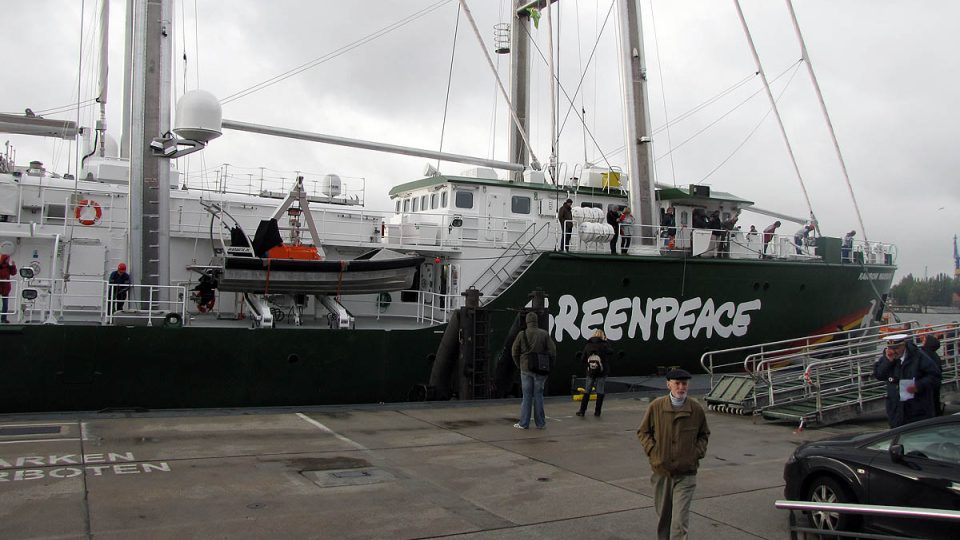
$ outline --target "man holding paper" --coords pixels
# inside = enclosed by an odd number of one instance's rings
[[[940,370],[933,360],[911,342],[910,336],[903,334],[885,336],[886,347],[874,366],[874,376],[879,380],[886,382],[886,414],[891,428],[936,416],[932,397],[933,389],[940,384]]]

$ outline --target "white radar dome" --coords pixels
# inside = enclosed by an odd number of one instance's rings
[[[174,131],[180,137],[205,143],[218,137],[222,134],[222,109],[216,98],[209,92],[202,90],[194,90],[186,93],[178,100],[176,108],[176,115]]]
[[[341,178],[335,174],[327,174],[321,179],[320,188],[321,193],[330,197],[336,197],[341,194],[342,186]]]

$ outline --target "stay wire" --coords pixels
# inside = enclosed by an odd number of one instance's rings
[[[450,92],[452,84],[452,79],[456,50],[460,16],[462,7],[458,4],[457,8],[456,19],[451,51],[451,55],[448,73],[448,78],[443,113],[441,128],[439,147],[438,151],[442,151],[445,131],[445,127],[447,118]],[[437,169],[439,170],[441,160],[437,159]]]
[[[698,185],[703,183],[713,174],[729,161],[752,137],[764,122],[773,110],[771,106],[760,120],[747,135],[740,144],[736,146],[732,152],[728,156],[696,183]],[[799,63],[797,63],[793,73],[786,83],[776,99],[780,100],[799,70]],[[672,154],[672,148],[669,153]]]
[[[672,139],[670,129],[669,113],[667,105],[662,64],[659,52],[659,44],[656,27],[653,4],[652,0],[650,2],[650,12],[654,41],[661,94],[664,113],[666,133],[670,159],[670,164],[671,176],[674,187],[677,186],[675,164],[672,151]]]
[[[389,24],[374,32],[330,52],[257,84],[229,95],[220,100],[220,104],[226,104],[269,87],[291,77],[313,68],[383,36],[408,24],[432,12],[454,0],[441,0],[394,23]]]

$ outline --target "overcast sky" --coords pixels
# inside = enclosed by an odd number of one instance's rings
[[[356,2],[325,0],[184,0],[176,2],[177,93],[200,86],[222,99],[326,55],[420,11],[429,10],[403,26],[274,85],[222,105],[224,118],[429,149],[439,149],[444,124],[443,151],[506,159],[506,109],[470,27],[462,16],[454,49],[458,1],[420,0]],[[900,250],[898,276],[952,273],[952,237],[960,231],[960,154],[957,150],[958,97],[960,1],[795,0],[795,10],[836,131],[870,239],[895,243]],[[755,202],[757,206],[797,216],[807,216],[806,203],[767,101],[732,0],[641,0],[658,182],[681,185],[700,182]],[[94,95],[97,0],[85,0],[84,51],[80,52],[81,0],[10,0],[5,3],[3,44],[5,84],[0,85],[0,112],[42,111],[76,102],[81,57],[80,99]],[[854,228],[863,237],[805,67],[797,63],[801,55],[784,1],[742,0],[743,10],[772,86],[823,234],[838,236]],[[612,0],[564,0],[555,16],[561,82],[572,97],[583,72],[583,87],[575,100],[597,142],[585,145],[582,125],[572,114],[561,132],[560,158],[569,171],[583,159],[623,166],[619,73],[616,61],[616,13],[598,38]],[[365,179],[368,207],[387,210],[390,186],[420,177],[426,160],[227,131],[197,157],[178,160],[193,186],[213,178],[208,171],[228,162],[233,173],[259,175],[259,167]],[[124,0],[111,1],[109,132],[119,139]],[[534,100],[531,106],[533,151],[544,161],[549,153],[549,102],[546,67],[534,51]],[[18,165],[37,158],[59,173],[74,167],[69,148],[59,141],[5,136],[16,149]],[[486,48],[492,48],[493,24],[508,20],[506,0],[469,0]],[[740,225],[765,227],[773,219],[746,214]],[[455,58],[445,125],[443,112],[452,53]],[[545,14],[534,37],[545,49],[547,30]],[[441,171],[456,174],[468,166],[443,162]],[[496,56],[502,78],[508,76],[508,57]],[[85,108],[80,124],[91,125],[95,108]],[[560,117],[567,115],[567,101],[560,97]],[[800,225],[786,224],[781,232],[792,234]],[[46,117],[76,119],[76,112]],[[596,43],[596,56],[586,64]]]

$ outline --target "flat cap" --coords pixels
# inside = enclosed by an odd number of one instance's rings
[[[688,371],[678,368],[669,370],[666,374],[666,380],[687,380],[691,379],[691,375]]]
[[[911,337],[909,335],[905,334],[893,334],[882,337],[888,346],[903,344]]]

